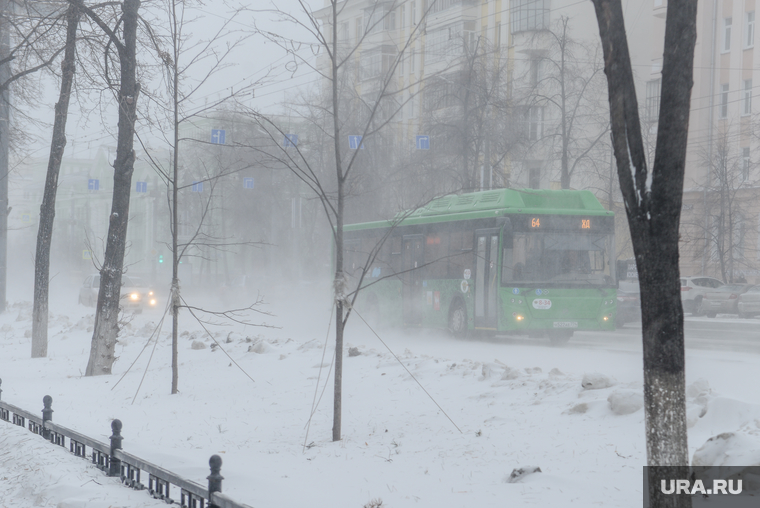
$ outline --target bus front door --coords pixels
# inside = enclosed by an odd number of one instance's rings
[[[422,321],[422,300],[423,296],[422,287],[422,266],[424,262],[423,249],[423,235],[403,236],[403,261],[402,288],[403,320],[405,325],[420,325]]]
[[[476,251],[474,295],[474,322],[475,328],[486,329],[497,329],[497,304],[498,244],[499,237],[498,230],[476,231]]]

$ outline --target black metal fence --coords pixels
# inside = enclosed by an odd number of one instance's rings
[[[116,419],[111,422],[110,444],[104,443],[67,428],[52,421],[52,396],[46,395],[43,400],[42,418],[36,415],[1,400],[2,389],[0,389],[0,419],[28,429],[57,445],[68,448],[76,456],[87,458],[89,450],[92,463],[111,477],[119,477],[124,485],[139,490],[147,490],[149,494],[170,504],[175,503],[187,508],[252,508],[247,505],[233,501],[222,493],[222,477],[220,473],[222,460],[218,455],[212,455],[209,461],[210,471],[207,488],[124,451],[122,447],[122,422]],[[172,486],[179,490],[179,498],[172,498]]]

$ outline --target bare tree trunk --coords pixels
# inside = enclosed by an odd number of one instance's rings
[[[565,77],[565,65],[567,38],[567,32],[568,18],[562,17],[562,26],[563,30],[560,45],[561,54],[560,73],[561,126],[562,145],[561,164],[561,189],[570,189],[570,179],[568,155],[569,145],[569,139],[567,121],[567,101]]]
[[[176,2],[172,1],[171,6],[171,17],[173,54],[173,66],[172,97],[174,129],[171,191],[172,195],[171,208],[172,256],[171,309],[172,317],[172,379],[171,394],[178,394],[178,319],[180,304],[180,290],[178,274],[178,268],[180,257],[178,247],[178,201],[179,169],[178,165],[179,149],[179,129],[180,125],[179,114],[179,73],[177,67],[180,55],[179,46],[178,22],[176,8]]]
[[[8,199],[8,192],[10,129],[10,99],[9,82],[11,78],[10,57],[10,34],[11,28],[7,18],[10,13],[12,3],[8,0],[0,0],[0,62],[0,83],[2,87],[0,91],[0,314],[6,310],[7,260],[7,220],[10,209]]]
[[[55,213],[55,206],[59,172],[67,140],[65,132],[72,85],[76,67],[76,42],[80,11],[75,4],[70,4],[67,13],[67,33],[64,58],[62,64],[61,84],[58,102],[55,106],[55,115],[48,167],[41,209],[36,249],[32,336],[32,358],[46,357],[48,342],[48,317],[50,253]]]
[[[121,284],[127,232],[132,177],[135,156],[133,148],[136,105],[140,87],[136,80],[136,37],[140,0],[124,0],[122,5],[123,43],[111,33],[111,40],[118,49],[120,65],[120,89],[118,93],[119,116],[116,158],[114,162],[114,182],[112,204],[106,248],[103,265],[100,272],[101,276],[90,355],[85,374],[89,376],[93,375],[110,374],[115,357],[114,353],[118,330],[118,320]],[[91,11],[87,13],[92,17]]]
[[[644,371],[645,418],[650,507],[691,507],[691,499],[688,495],[670,496],[662,493],[655,479],[665,466],[676,469],[679,478],[687,478],[689,466],[685,406],[683,311],[680,299],[678,233],[682,200],[691,90],[693,83],[693,59],[696,36],[696,0],[672,0],[668,1],[662,73],[662,95],[654,165],[652,169],[651,188],[647,187],[648,176],[636,96],[620,0],[593,0],[602,42],[608,86],[613,143],[621,188],[625,202],[641,286]]]
[[[342,379],[343,339],[345,322],[343,315],[343,303],[345,299],[345,279],[343,271],[343,256],[344,252],[343,239],[344,209],[344,191],[345,177],[341,160],[340,139],[339,101],[338,92],[337,39],[337,21],[338,9],[333,0],[332,11],[332,45],[333,57],[331,61],[332,93],[333,138],[337,183],[337,203],[335,233],[336,260],[334,286],[336,313],[335,375],[334,384],[334,408],[332,436],[333,441],[339,441],[341,437],[342,411]]]

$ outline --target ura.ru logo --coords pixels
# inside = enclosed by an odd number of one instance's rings
[[[727,480],[719,479],[714,479],[711,488],[706,488],[702,480],[698,479],[693,482],[686,480],[661,480],[661,491],[665,494],[701,494],[705,495],[718,494],[740,494],[742,491],[742,479],[735,480],[731,479]]]

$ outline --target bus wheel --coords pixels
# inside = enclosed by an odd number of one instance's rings
[[[465,304],[460,300],[455,300],[450,309],[449,314],[448,327],[453,336],[460,338],[466,336],[467,328],[467,314]]]
[[[566,345],[569,341],[573,334],[573,331],[569,330],[564,330],[560,331],[550,332],[549,338],[552,346],[562,346]]]

